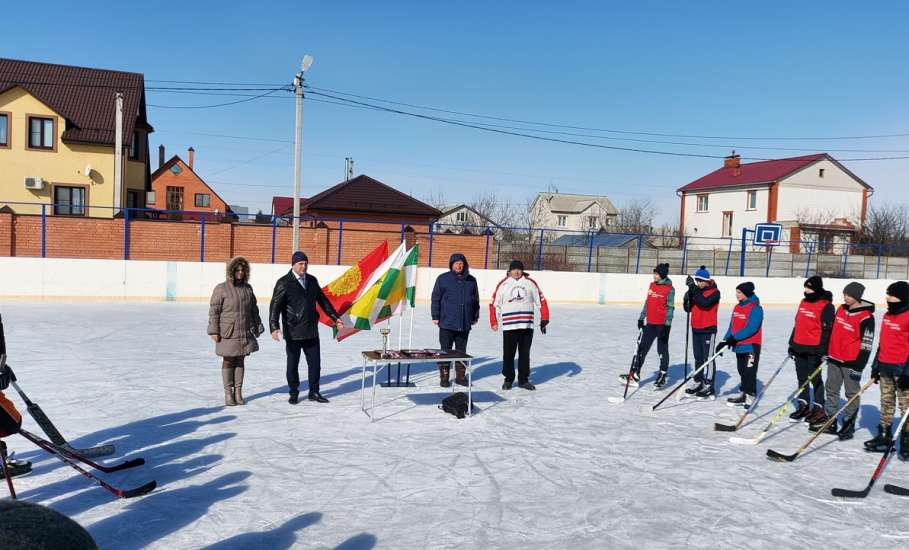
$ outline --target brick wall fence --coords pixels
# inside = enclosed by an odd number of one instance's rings
[[[274,237],[275,263],[288,263],[291,252],[292,228],[288,226],[190,221],[130,220],[127,224],[123,219],[47,216],[43,232],[41,216],[0,212],[0,256],[42,257],[42,234],[47,258],[124,259],[127,246],[130,260],[162,260],[222,262],[236,255],[244,256],[254,263],[270,263],[272,259],[272,242]],[[397,224],[354,222],[322,222],[315,227],[301,224],[299,249],[304,250],[313,264],[337,264],[348,265],[356,262],[384,240],[392,248],[401,242],[402,228]],[[487,257],[487,238],[481,235],[430,234],[427,226],[418,225],[413,227],[405,226],[404,236],[409,245],[420,244],[420,266],[446,266],[449,256],[456,252],[463,252],[473,266],[483,267]],[[494,241],[490,238],[488,243],[490,260]],[[204,230],[204,251],[201,243]]]

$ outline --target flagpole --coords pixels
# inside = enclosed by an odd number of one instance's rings
[[[398,342],[398,348],[399,352],[402,348],[403,330],[403,322],[404,310],[402,305],[402,309],[399,318]],[[406,304],[406,299],[405,302]]]
[[[409,309],[411,314],[410,316],[408,346],[409,349],[413,349],[412,339],[413,335],[414,317],[414,311],[415,307],[411,306]]]

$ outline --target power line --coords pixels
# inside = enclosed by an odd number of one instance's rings
[[[283,89],[274,89],[264,93],[254,96],[234,101],[207,105],[185,106],[175,106],[161,105],[146,103],[147,107],[174,109],[205,109],[222,107],[235,105],[266,97],[273,93]]]

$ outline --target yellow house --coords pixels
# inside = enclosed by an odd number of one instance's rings
[[[148,134],[154,130],[147,122],[143,74],[23,61],[0,58],[0,208],[7,207],[20,214],[40,214],[43,210],[48,215],[113,217],[123,208],[145,208],[147,194],[151,189],[148,144]],[[122,176],[119,194],[115,184],[115,148],[117,94],[122,94]]]

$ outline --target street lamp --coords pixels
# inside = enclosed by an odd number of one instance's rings
[[[292,232],[292,252],[297,251],[299,244],[300,206],[301,182],[302,154],[302,117],[304,73],[310,68],[313,62],[313,57],[307,54],[302,59],[300,72],[295,75],[294,84],[296,115],[294,140],[295,144],[294,165],[295,178],[294,186]]]

